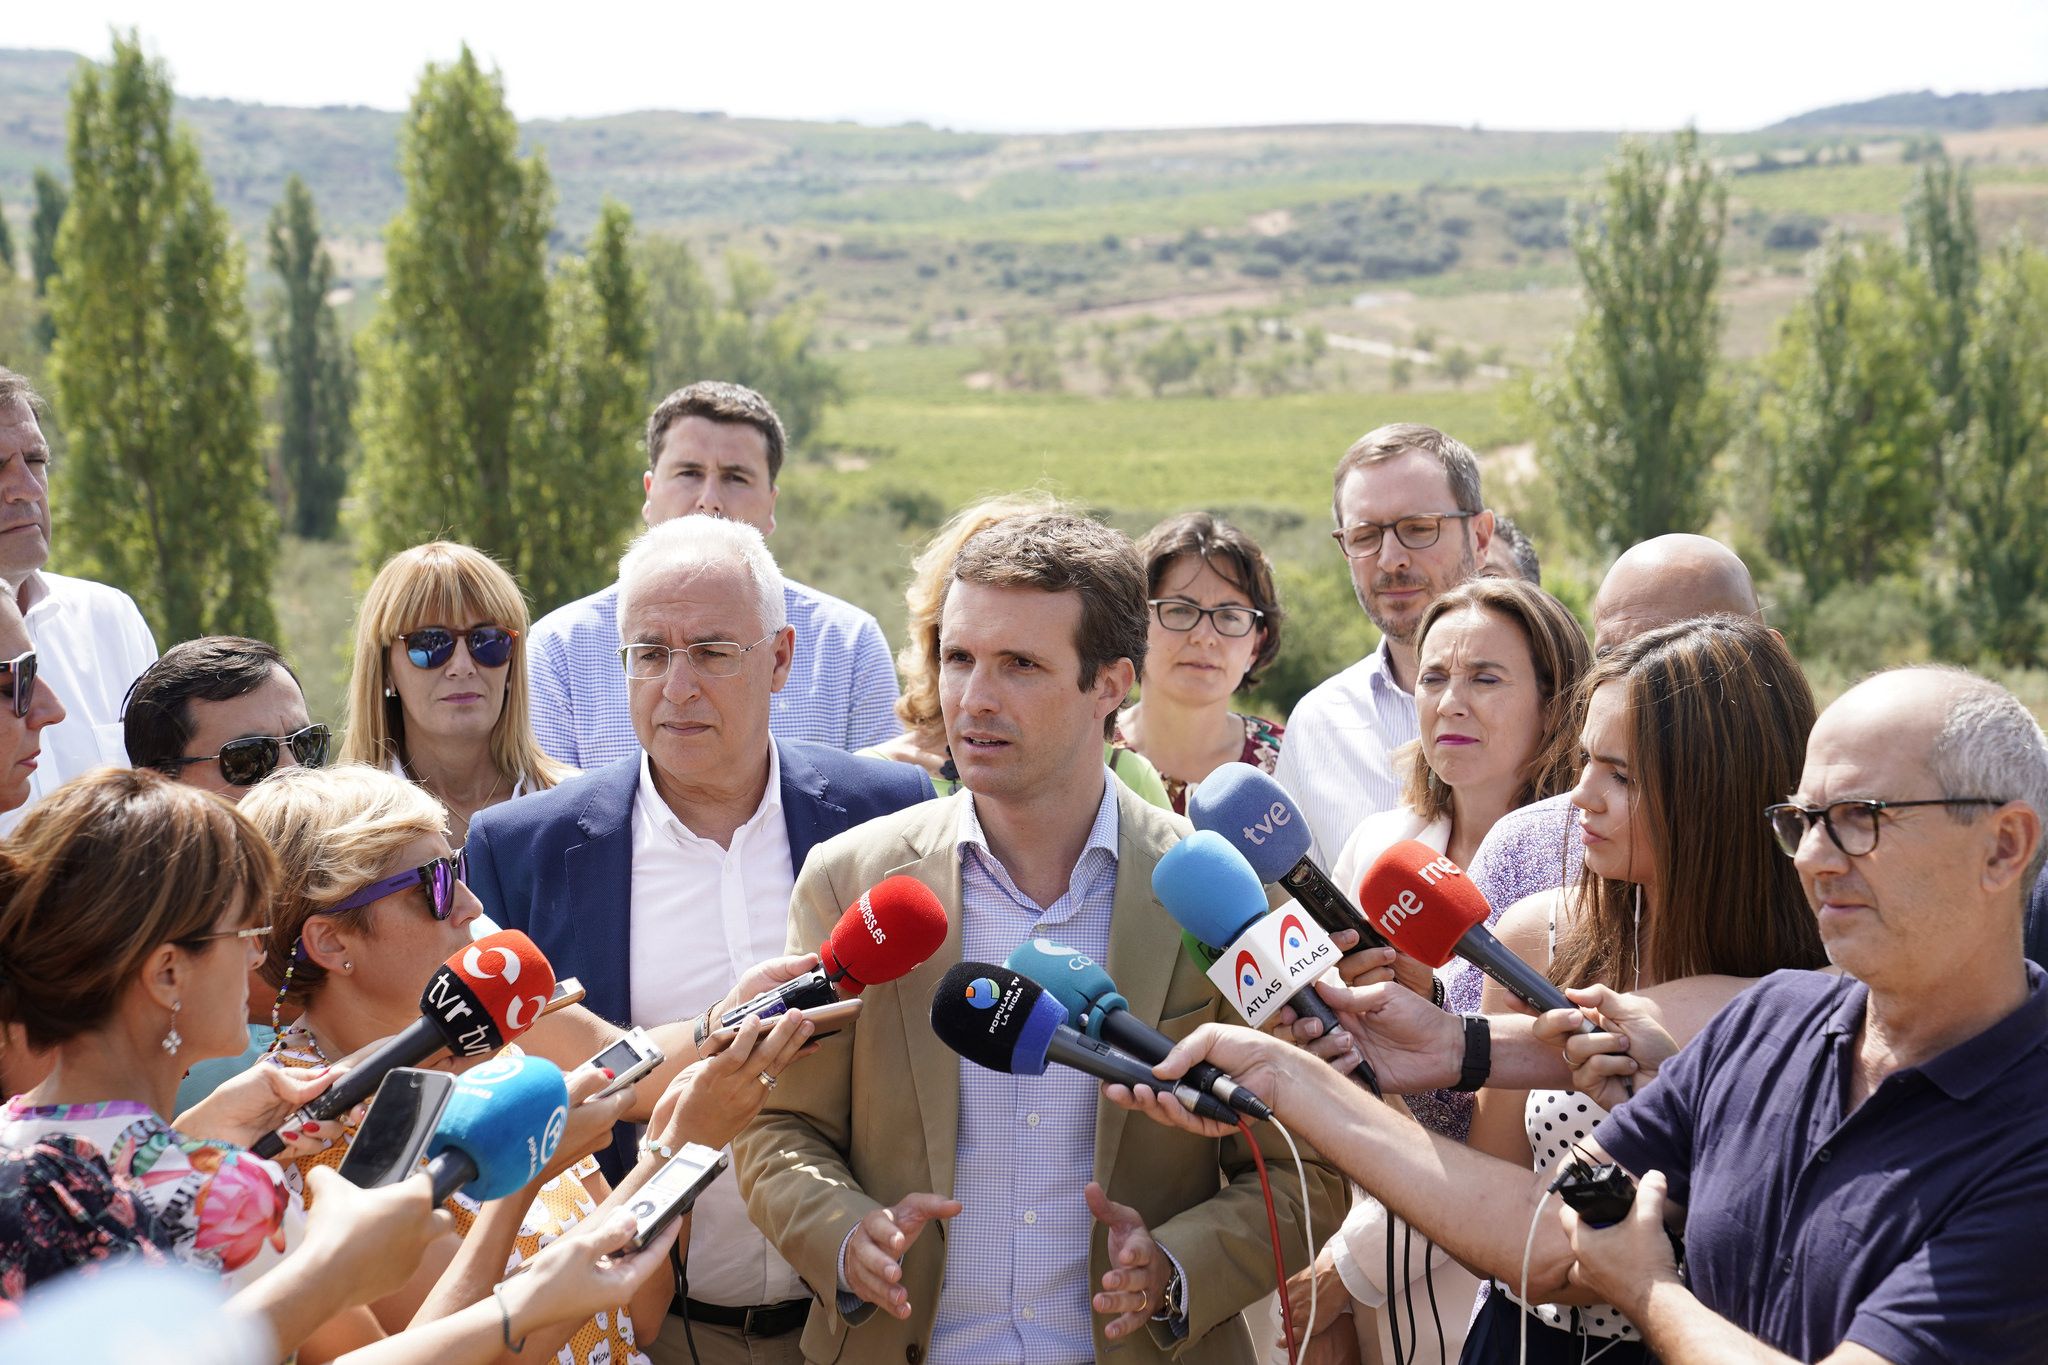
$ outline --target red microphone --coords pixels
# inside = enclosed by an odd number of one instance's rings
[[[732,1027],[750,1016],[775,1017],[790,1009],[816,1008],[843,998],[858,997],[866,987],[902,978],[929,959],[943,943],[949,926],[945,909],[931,889],[912,877],[897,874],[869,889],[847,908],[819,950],[821,966],[736,1007],[720,1017],[720,1027]]]
[[[444,1048],[461,1057],[486,1056],[525,1032],[540,1015],[555,987],[555,974],[546,957],[525,933],[503,929],[468,944],[437,969],[421,996],[421,1018],[392,1038],[294,1115],[284,1128],[337,1118],[373,1094],[389,1071],[420,1064]],[[251,1150],[258,1156],[273,1157],[283,1150],[285,1140],[275,1131],[260,1138]]]
[[[1559,988],[1502,945],[1485,926],[1491,907],[1455,862],[1416,840],[1397,843],[1380,855],[1359,886],[1359,906],[1377,930],[1400,951],[1434,968],[1457,956],[1472,964],[1538,1011],[1575,1008]]]

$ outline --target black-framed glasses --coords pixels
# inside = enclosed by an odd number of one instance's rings
[[[654,680],[666,677],[676,655],[687,655],[693,668],[702,675],[717,678],[733,677],[741,671],[745,654],[775,639],[782,631],[778,628],[748,646],[726,641],[709,641],[678,647],[645,642],[622,645],[618,651],[628,680]]]
[[[1444,522],[1466,520],[1478,515],[1475,511],[1458,513],[1413,515],[1390,522],[1358,522],[1330,532],[1346,556],[1353,559],[1370,558],[1380,553],[1386,532],[1392,530],[1401,545],[1412,550],[1426,549],[1436,544],[1440,538]]]
[[[510,628],[486,624],[459,632],[443,626],[427,626],[400,636],[400,641],[404,643],[408,660],[415,667],[423,670],[444,667],[452,657],[457,639],[465,639],[470,656],[479,667],[496,668],[507,666],[518,632]]]
[[[38,666],[37,650],[31,649],[0,665],[5,674],[0,674],[0,697],[11,700],[13,714],[18,718],[25,718],[33,703]]]
[[[232,786],[253,786],[269,776],[278,766],[282,746],[288,746],[296,763],[302,767],[317,768],[325,765],[331,736],[330,728],[323,723],[314,723],[287,735],[242,737],[223,744],[217,754],[202,756],[184,756],[171,761],[171,766],[178,769],[197,763],[218,761],[223,780]]]
[[[1247,606],[1231,605],[1204,607],[1182,599],[1148,599],[1148,605],[1163,628],[1178,632],[1191,632],[1206,617],[1218,635],[1233,638],[1242,638],[1253,631],[1264,614],[1261,610]]]
[[[370,884],[321,912],[336,913],[362,907],[387,896],[419,886],[427,890],[433,916],[438,921],[445,921],[452,914],[455,903],[455,887],[466,881],[467,869],[466,848]]]
[[[1806,834],[1816,820],[1822,824],[1835,846],[1846,856],[1859,857],[1874,851],[1878,842],[1880,816],[1886,811],[1931,806],[2004,805],[2004,800],[1989,798],[1937,798],[1899,801],[1859,799],[1834,802],[1823,808],[1788,802],[1769,805],[1764,812],[1776,840],[1786,856],[1795,856]]]

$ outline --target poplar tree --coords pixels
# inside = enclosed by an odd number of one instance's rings
[[[269,264],[282,285],[269,330],[270,353],[279,374],[278,400],[281,418],[277,456],[285,482],[291,529],[302,538],[325,539],[334,537],[353,438],[349,420],[355,389],[354,358],[341,337],[337,316],[326,300],[333,283],[333,263],[322,241],[313,199],[296,173],[287,180],[284,197],[268,221]]]
[[[134,34],[116,38],[108,66],[82,66],[72,88],[68,126],[72,195],[57,238],[50,301],[57,332],[51,367],[69,453],[58,469],[58,539],[67,567],[123,587],[135,597],[162,641],[216,633],[275,636],[270,593],[277,530],[259,445],[258,376],[244,303],[244,267],[188,132],[172,125],[172,86],[161,64],[146,59]]]
[[[1701,154],[1696,133],[1687,129],[1666,146],[1627,141],[1606,170],[1602,198],[1574,226],[1573,247],[1585,292],[1580,320],[1551,377],[1535,385],[1535,396],[1548,421],[1541,449],[1564,506],[1577,512],[1586,538],[1612,553],[1659,533],[1699,531],[1711,514],[1710,474],[1729,432],[1729,405],[1718,383],[1721,316],[1716,299],[1726,215],[1726,187]]]
[[[13,237],[4,214],[4,205],[0,205],[0,279],[11,279],[15,274],[17,267]]]
[[[33,176],[35,208],[31,219],[30,260],[36,300],[44,301],[58,272],[56,238],[68,203],[68,194],[63,184],[45,168],[38,167]],[[37,320],[37,336],[43,350],[48,351],[54,342],[54,325],[46,308]]]
[[[554,549],[527,536],[525,513],[516,503],[515,461],[534,446],[521,438],[522,404],[531,399],[549,343],[545,257],[553,189],[539,156],[518,156],[519,134],[497,74],[484,72],[466,45],[455,63],[427,66],[402,128],[400,161],[408,198],[386,231],[386,287],[376,316],[361,338],[362,391],[358,419],[363,454],[358,481],[362,552],[373,567],[395,552],[443,534],[457,535],[521,573]],[[585,453],[554,451],[548,457],[574,462]]]

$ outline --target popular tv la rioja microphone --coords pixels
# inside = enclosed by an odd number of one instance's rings
[[[1089,1036],[1111,1044],[1147,1063],[1162,1062],[1171,1050],[1172,1040],[1132,1012],[1106,971],[1079,950],[1039,938],[1030,938],[1010,953],[1005,965],[1036,982],[1068,1010],[1068,1024]],[[1273,1116],[1269,1106],[1214,1065],[1203,1061],[1190,1068],[1182,1081],[1251,1116],[1264,1119]]]
[[[1066,1008],[1034,982],[1007,968],[989,963],[961,962],[950,969],[933,994],[930,1018],[935,1035],[956,1053],[989,1070],[1020,1075],[1041,1075],[1049,1062],[1056,1062],[1108,1082],[1172,1094],[1185,1108],[1202,1117],[1233,1124],[1238,1121],[1229,1107],[1187,1084],[1159,1080],[1148,1065],[1098,1039],[1089,1038],[1070,1026]]]
[[[554,1155],[564,1134],[569,1107],[564,1075],[551,1061],[532,1055],[509,1055],[491,1059],[459,1077],[429,1144],[427,1168],[436,1206],[457,1190],[480,1202],[507,1196],[531,1182]]]
[[[286,1128],[337,1118],[373,1094],[385,1075],[395,1068],[418,1065],[445,1048],[458,1057],[486,1056],[520,1035],[538,1019],[554,989],[555,975],[546,957],[524,932],[502,929],[470,943],[447,960],[430,979],[421,998],[421,1017],[297,1112]],[[251,1150],[262,1157],[276,1156],[285,1142],[275,1131],[260,1138]]]
[[[1336,962],[1336,953],[1326,934],[1311,931],[1295,911],[1268,912],[1265,892],[1256,872],[1230,842],[1214,832],[1198,830],[1168,851],[1153,868],[1153,890],[1160,903],[1194,939],[1215,949],[1209,975],[1249,1024],[1258,1027],[1283,1005],[1322,1022],[1327,1034],[1341,1028],[1335,1016],[1314,989],[1314,980]],[[1377,1095],[1381,1092],[1370,1064],[1362,1061],[1350,1072]]]
[[[1311,857],[1311,835],[1306,820],[1283,786],[1255,765],[1235,762],[1219,766],[1189,794],[1188,816],[1197,829],[1215,832],[1230,841],[1251,865],[1263,884],[1282,886],[1330,935],[1350,929],[1359,934],[1358,948],[1386,946],[1386,941]]]
[[[943,905],[929,888],[910,876],[898,875],[884,879],[847,908],[820,949],[821,966],[729,1010],[720,1020],[720,1027],[732,1027],[753,1014],[769,1019],[792,1009],[808,1009],[859,996],[866,986],[896,980],[924,964],[944,942],[949,924]]]

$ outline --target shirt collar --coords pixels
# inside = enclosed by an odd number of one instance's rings
[[[1376,690],[1384,690],[1402,698],[1412,700],[1412,693],[1400,687],[1396,679],[1388,640],[1383,634],[1381,641],[1366,658],[1366,674],[1369,687]]]
[[[28,575],[21,586],[16,591],[17,602],[24,616],[52,600],[52,591],[42,571],[37,570]]]
[[[2048,1042],[2048,976],[2040,966],[2026,961],[2028,995],[2019,1007],[1988,1028],[1912,1068],[1953,1099],[1970,1100],[2015,1065],[2038,1065],[2038,1053]],[[1826,1037],[1853,1037],[1865,1019],[1868,997],[1867,986],[1845,975],[1847,986],[1838,1005],[1822,1029]]]
[[[1104,782],[1102,795],[1082,855],[1097,849],[1104,850],[1113,861],[1117,856],[1119,829],[1116,789],[1119,779],[1105,766],[1101,770]],[[977,849],[991,860],[996,860],[977,815],[974,794],[969,790],[962,806],[961,822],[957,843],[962,852],[971,847]]]
[[[669,833],[695,839],[699,837],[679,820],[664,800],[654,782],[650,758],[643,750],[635,805],[651,826]],[[742,825],[742,829],[755,827],[771,816],[779,816],[782,810],[780,761],[778,747],[771,741],[769,745],[769,766],[766,786],[760,804]]]

